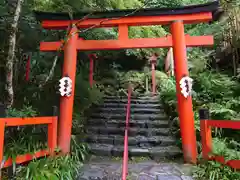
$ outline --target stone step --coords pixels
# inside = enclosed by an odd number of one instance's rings
[[[161,113],[157,114],[143,114],[135,113],[131,113],[130,115],[130,119],[133,120],[166,120],[168,119],[166,115]],[[94,113],[90,116],[93,118],[97,118],[102,119],[100,118],[113,119],[119,119],[124,120],[126,116],[126,113],[122,114],[124,113],[116,114],[118,113]]]
[[[169,127],[169,121],[163,120],[159,121],[145,120],[135,121],[137,120],[130,120],[129,125],[130,127],[147,128],[160,128]],[[91,119],[86,123],[90,126],[97,126],[114,127],[125,127],[126,123],[125,120],[117,120],[109,119],[111,120],[101,119]]]
[[[147,147],[164,146],[175,145],[176,141],[176,139],[172,137],[168,136],[154,136],[150,137],[140,136],[136,136],[132,137],[129,137],[128,140],[128,145],[130,146],[143,147]],[[85,139],[84,137],[85,142],[91,143],[95,143],[115,145],[123,145],[124,143],[124,136],[116,135],[104,135],[88,134],[88,135]]]
[[[160,100],[156,99],[131,99],[131,104],[143,104],[141,103],[150,104],[156,104],[161,103]],[[104,103],[126,103],[129,101],[126,99],[104,99]]]
[[[163,107],[163,104],[159,103],[160,104],[147,104],[149,103],[141,104],[132,104],[131,102],[131,108],[152,108],[159,109],[163,109],[164,105]],[[125,108],[127,104],[128,103],[105,103],[98,106],[100,109],[101,107],[104,108],[110,107],[114,108],[118,107],[121,108]]]
[[[159,146],[148,148],[142,148],[131,146],[130,147],[129,145],[128,150],[129,157],[138,156],[148,156],[155,159],[156,158],[172,158],[181,155],[181,149],[176,146],[167,146],[165,147]],[[101,144],[89,143],[90,152],[96,155],[101,156],[123,156],[124,147],[119,145],[116,146],[108,144]]]
[[[132,114],[133,113],[138,113],[140,114],[149,113],[153,114],[164,113],[164,109],[158,108],[159,109],[155,108],[130,108]],[[126,113],[126,110],[127,104],[126,107],[122,107],[108,108],[110,107],[106,108],[106,107],[102,108],[98,108],[94,111],[96,112],[99,112],[104,113],[102,112],[122,113]]]
[[[144,100],[155,99],[159,100],[160,96],[158,95],[154,96],[145,96],[131,97],[131,99],[136,100]],[[125,96],[104,96],[103,99],[126,99],[129,97]]]
[[[148,137],[155,136],[167,136],[171,134],[169,128],[134,128],[130,127],[128,133],[129,131],[129,136],[135,136],[140,135]],[[124,135],[125,131],[125,127],[115,128],[117,127],[107,127],[107,128],[103,126],[94,127],[90,126],[87,126],[85,130],[87,134],[94,134],[111,135]]]

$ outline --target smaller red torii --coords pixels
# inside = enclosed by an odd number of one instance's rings
[[[23,55],[23,59],[26,63],[25,68],[25,80],[27,83],[30,79],[30,75],[31,63],[31,54],[29,53],[24,53]]]
[[[89,64],[89,83],[91,88],[93,85],[93,83],[94,79],[93,81],[94,67],[94,59],[98,59],[97,58],[96,54],[89,54],[88,56],[90,61]]]

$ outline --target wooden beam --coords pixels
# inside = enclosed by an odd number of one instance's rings
[[[53,120],[57,119],[57,117],[54,117],[50,116],[48,117],[24,117],[20,118],[16,117],[15,119],[15,117],[11,118],[0,118],[0,121],[4,121],[6,126],[8,127],[11,126],[17,126],[34,125],[47,124],[51,124]]]
[[[128,27],[125,23],[124,25],[119,25],[118,30],[118,39],[121,40],[128,40],[129,38],[129,32]]]
[[[19,164],[31,161],[31,160],[36,159],[42,157],[48,156],[50,154],[48,150],[42,150],[38,151],[33,154],[27,153],[29,154],[20,155],[16,156],[15,159],[10,158],[6,160],[3,166],[3,168],[5,168],[9,167],[13,165],[13,163]]]
[[[77,50],[116,50],[121,49],[142,48],[164,48],[171,47],[173,46],[172,41],[172,37],[170,36],[165,36],[167,37],[155,38],[138,38],[134,39],[118,40],[88,40],[78,39],[77,46]],[[210,46],[214,44],[213,36],[193,36],[185,35],[186,43],[187,47],[206,46]],[[56,51],[60,48],[61,44],[60,40],[57,42],[41,42],[40,45],[40,50],[43,51]]]
[[[87,28],[92,26],[101,27],[116,27],[116,26],[124,24],[130,26],[139,26],[158,25],[169,24],[174,21],[181,20],[182,20],[184,24],[191,24],[205,22],[212,20],[212,13],[210,12],[204,12],[200,13],[191,14],[175,15],[169,15],[153,16],[131,17],[123,17],[118,19],[118,18],[111,20],[107,19],[87,19],[83,21],[73,20],[75,21],[63,20],[46,20],[42,21],[42,27],[46,29],[64,29],[68,28],[68,27],[71,22],[75,24],[76,23],[79,28]]]
[[[207,123],[208,126],[212,127],[223,128],[236,129],[240,129],[240,121],[224,120],[208,120]]]

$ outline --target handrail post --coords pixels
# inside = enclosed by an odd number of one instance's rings
[[[4,142],[5,126],[5,122],[3,119],[1,120],[0,121],[0,180],[2,176],[1,173],[1,169],[3,168],[4,164],[3,158],[4,152]],[[6,117],[6,108],[4,104],[0,103],[0,118],[3,118]]]
[[[129,122],[130,114],[131,98],[132,89],[131,85],[129,85],[128,92],[128,99],[126,113],[126,124],[125,128],[124,145],[123,161],[122,168],[122,180],[126,180],[128,172],[128,136]]]
[[[48,124],[48,146],[50,153],[50,155],[53,155],[56,147],[57,147],[57,120],[56,116],[58,115],[58,108],[55,106],[53,106],[53,110],[52,115],[53,115],[52,122],[51,124]]]
[[[202,155],[205,160],[208,160],[209,156],[209,153],[212,152],[212,139],[211,128],[208,124],[208,121],[210,117],[210,113],[208,109],[201,109],[199,110],[200,126],[200,131],[202,147]]]

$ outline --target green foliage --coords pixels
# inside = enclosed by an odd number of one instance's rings
[[[135,95],[140,93],[144,93],[145,91],[145,74],[140,72],[133,71],[129,71],[126,73],[120,73],[119,77],[120,77],[119,79],[121,83],[121,87],[124,89],[127,89],[130,82],[131,86],[132,85]]]
[[[33,117],[38,115],[36,114],[38,114],[36,110],[34,110],[32,106],[23,106],[23,108],[19,110],[15,108],[11,108],[7,110],[6,115],[7,113],[7,117]]]
[[[212,71],[207,71],[197,74],[192,74],[193,79],[195,80],[193,89],[197,92],[201,92],[201,94],[196,94],[196,99],[208,102],[208,101],[213,102],[218,101],[218,102],[231,97],[234,93],[234,89],[236,86],[237,82],[231,80],[230,78],[223,74],[211,72]]]
[[[209,162],[203,162],[199,165],[195,167],[194,172],[194,178],[198,179],[215,180],[223,179],[226,180],[236,180],[240,178],[240,173],[236,171],[232,171],[232,169],[217,162],[211,161],[207,161]],[[240,159],[240,152],[235,149],[237,148],[233,149],[230,148],[231,144],[235,144],[239,145],[240,144],[233,140],[232,141],[228,141],[225,137],[225,139],[213,138],[213,154],[221,155],[224,156],[225,160],[229,160]]]
[[[76,82],[75,101],[75,107],[79,110],[75,112],[81,113],[83,112],[91,106],[91,105],[100,103],[104,94],[97,88],[97,85],[95,85],[91,88],[89,83],[87,79],[86,81],[83,76],[81,73],[76,76]]]
[[[62,156],[57,156],[45,158],[43,158],[39,160],[34,160],[31,162],[26,166],[20,166],[17,170],[17,175],[16,179],[19,180],[26,180],[24,179],[33,180],[40,180],[38,179],[47,180],[51,179],[54,180],[74,180],[78,174],[79,170],[82,166],[82,162],[86,160],[88,153],[88,149],[87,145],[77,142],[75,137],[73,135],[72,139],[71,148],[71,153],[70,155]]]
[[[40,150],[45,149],[47,148],[46,135],[47,134],[42,135],[42,133],[30,132],[25,129],[21,128],[16,132],[14,132],[14,136],[12,135],[13,133],[10,134],[13,136],[8,136],[5,141],[4,148],[4,155],[5,159],[12,158],[13,158],[13,162],[18,154],[19,155],[20,155],[28,153],[33,153]],[[8,133],[5,134],[8,135]]]
[[[225,159],[228,160],[240,159],[240,152],[238,151],[239,149],[239,144],[238,142],[233,140],[229,140],[228,138],[221,139],[217,138],[213,138],[213,154],[216,154],[224,156]],[[235,147],[231,145],[233,145],[234,143]],[[233,147],[235,148],[232,148]]]
[[[73,180],[74,179],[78,169],[77,170],[76,164],[77,162],[72,161],[72,158],[68,155],[66,156],[54,157],[46,158],[35,161],[30,162],[27,167],[28,168],[22,167],[19,170],[17,180],[22,180],[26,179],[33,180],[41,179],[46,180],[52,179],[56,180],[63,179]]]
[[[195,168],[194,172],[194,176],[193,177],[197,180],[220,180],[218,179],[225,180],[236,180],[240,179],[240,173],[238,172],[232,171],[230,167],[221,165],[222,164],[215,162],[211,161],[207,161],[209,162],[203,163]]]

